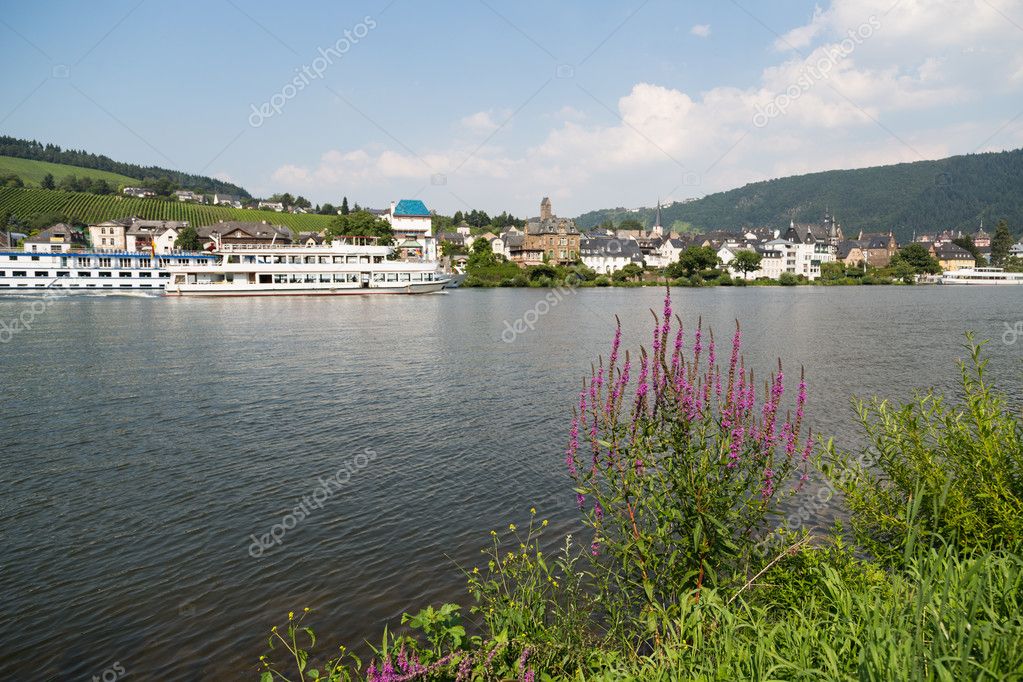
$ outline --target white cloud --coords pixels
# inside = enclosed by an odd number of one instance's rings
[[[708,24],[696,24],[690,29],[690,33],[695,36],[702,37],[708,37],[711,33],[711,26]]]
[[[495,121],[493,115],[493,111],[480,111],[465,117],[461,119],[460,125],[468,131],[476,133],[489,133],[499,128],[500,124]]]

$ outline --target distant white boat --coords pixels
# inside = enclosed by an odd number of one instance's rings
[[[425,260],[391,260],[393,248],[376,244],[376,239],[367,237],[339,237],[329,244],[310,246],[303,245],[237,244],[223,245],[212,253],[216,259],[215,265],[199,267],[186,265],[168,268],[171,277],[164,292],[169,295],[194,296],[352,295],[365,294],[421,294],[441,291],[451,279],[437,269],[437,262]]]
[[[991,267],[978,267],[974,268],[967,268],[946,272],[941,275],[939,282],[943,284],[964,285],[1023,285],[1023,273],[1007,272],[1001,268]]]

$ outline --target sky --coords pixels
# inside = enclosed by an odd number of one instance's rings
[[[318,203],[348,201],[379,208],[402,198],[418,198],[442,214],[473,208],[533,217],[543,196],[551,196],[556,214],[570,216],[601,208],[650,206],[798,173],[941,158],[948,155],[1023,147],[1023,0],[606,0],[317,1],[285,3],[255,0],[63,2],[0,0],[0,133],[101,153],[120,161],[152,164],[231,180],[258,196],[287,191]]]

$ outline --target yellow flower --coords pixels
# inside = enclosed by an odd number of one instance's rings
[[[547,527],[549,522],[545,519],[544,521],[543,519],[541,526],[543,527]]]
[[[310,610],[310,608],[308,607],[304,607],[303,611],[305,612],[309,612]]]
[[[474,567],[472,572],[475,574],[478,574],[479,572],[479,571],[478,567]]]
[[[516,525],[512,523],[513,524],[509,524],[509,530],[514,532],[514,531],[518,530],[516,529]]]
[[[495,530],[491,530],[490,533],[491,536],[495,536],[496,538],[497,533]]]
[[[294,612],[293,611],[289,611],[288,615],[288,619],[291,620],[293,620],[294,616]]]
[[[535,507],[531,507],[530,509],[530,513],[531,515],[535,515],[536,513],[536,509]]]

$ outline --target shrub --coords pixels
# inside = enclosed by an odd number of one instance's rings
[[[596,278],[595,283],[596,287],[605,287],[610,286],[611,282],[606,276],[602,275]]]
[[[778,279],[778,283],[783,286],[794,286],[800,284],[800,280],[797,276],[792,273],[785,272],[780,275]]]
[[[869,446],[856,458],[838,454],[832,445],[827,449],[828,474],[847,499],[857,540],[875,556],[887,562],[901,562],[916,542],[950,542],[965,548],[1020,548],[1023,530],[1023,426],[1006,401],[985,379],[982,347],[968,334],[969,362],[960,362],[961,406],[950,406],[933,390],[900,407],[875,398],[869,404],[859,403],[856,409]]]
[[[617,330],[606,366],[602,360],[580,394],[578,410],[572,424],[567,465],[576,485],[577,501],[592,532],[593,563],[609,613],[608,627],[623,633],[645,633],[656,638],[664,618],[672,618],[691,589],[700,590],[704,584],[725,585],[746,579],[749,567],[762,564],[764,547],[757,542],[767,531],[782,501],[797,490],[785,482],[801,467],[805,477],[813,441],[800,442],[807,385],[801,379],[794,418],[782,418],[783,374],[780,366],[771,378],[761,409],[756,408],[754,379],[740,358],[741,335],[737,323],[727,367],[719,368],[713,334],[706,338],[699,322],[693,336],[692,360],[683,358],[684,335],[681,323],[673,334],[670,295],[665,297],[663,319],[655,318],[652,352],[641,351],[634,397],[627,398],[633,366],[628,351],[619,367],[621,328]]]

